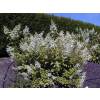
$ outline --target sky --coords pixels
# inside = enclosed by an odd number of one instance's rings
[[[80,20],[81,21],[90,23],[94,24],[98,26],[100,26],[100,13],[54,13],[54,15],[59,16],[61,16],[69,18],[76,20]]]

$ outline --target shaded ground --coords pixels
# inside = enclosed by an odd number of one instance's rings
[[[90,88],[100,88],[100,64],[98,64],[87,62],[89,63],[85,66],[84,70],[86,73],[86,78],[84,83],[84,87],[88,86]]]
[[[14,66],[15,68],[15,62],[13,61],[9,58],[0,58],[0,88],[4,88],[13,87],[13,86],[15,82],[16,77],[16,73],[13,69]]]

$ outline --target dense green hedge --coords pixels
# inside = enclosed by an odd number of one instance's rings
[[[49,27],[51,19],[53,19],[53,21],[57,24],[58,30],[65,30],[76,33],[75,31],[77,27],[81,27],[83,29],[87,29],[85,28],[92,29],[94,26],[94,29],[98,32],[100,31],[100,27],[93,25],[94,24],[84,23],[79,21],[75,21],[71,19],[68,18],[58,17],[51,15],[47,14],[49,15],[45,14],[27,14],[23,13],[21,14],[11,13],[13,14],[8,13],[4,14],[4,13],[2,14],[1,12],[0,17],[0,57],[7,56],[8,56],[5,49],[6,45],[8,41],[7,42],[6,38],[3,33],[3,26],[7,26],[9,29],[13,29],[15,25],[19,24],[19,22],[22,26],[22,28],[26,25],[30,28],[30,32],[33,32],[33,35],[35,31],[40,32],[44,30],[47,33],[49,31]]]

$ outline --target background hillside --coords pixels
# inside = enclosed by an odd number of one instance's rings
[[[22,26],[22,30],[26,24],[30,29],[30,32],[34,34],[34,32],[38,32],[45,31],[43,32],[48,33],[51,20],[52,18],[53,20],[57,25],[58,29],[58,30],[62,30],[67,31],[65,30],[76,33],[75,29],[76,31],[76,27],[77,28],[79,27],[83,29],[88,29],[86,28],[90,29],[94,28],[97,32],[100,32],[100,27],[98,26],[93,25],[93,24],[81,22],[82,21],[76,21],[68,18],[60,17],[55,16],[47,14],[28,14],[24,13],[20,14],[12,13],[14,14],[7,13],[5,14],[0,14],[0,57],[8,56],[5,49],[6,47],[7,41],[5,36],[3,32],[3,26],[7,26],[9,29],[13,29],[15,25],[19,24],[19,22]]]

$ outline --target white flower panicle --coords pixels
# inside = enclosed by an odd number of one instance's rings
[[[43,36],[42,37],[43,33],[39,34],[35,33],[35,35],[33,37],[31,34],[27,37],[26,37],[21,41],[20,46],[21,50],[31,52],[33,50],[34,51],[38,51],[40,47],[40,46],[44,45]]]
[[[89,42],[90,38],[89,37],[89,33],[85,32],[82,32],[83,41],[87,43]]]
[[[20,24],[19,24],[15,26],[13,30],[14,33],[17,33],[19,30],[20,32],[21,26]]]
[[[56,45],[55,40],[49,35],[51,34],[47,34],[46,38],[44,40],[45,46],[47,49],[56,47]]]
[[[50,30],[52,33],[57,32],[57,28],[56,25],[52,19],[51,21]]]
[[[4,32],[6,35],[10,33],[10,31],[6,26],[2,27],[4,28]]]
[[[30,51],[30,47],[28,43],[26,42],[23,43],[22,41],[20,44],[20,49],[24,51],[28,51],[29,52]]]
[[[27,36],[28,35],[30,34],[29,29],[28,25],[27,27],[26,25],[25,28],[23,30],[23,35]]]
[[[64,32],[62,31],[60,31],[59,34],[60,37],[64,37]]]
[[[56,40],[56,42],[58,46],[58,49],[60,46],[60,50],[61,48],[64,56],[68,56],[72,51],[73,50],[75,45],[75,41],[73,37],[71,36],[72,35],[68,33],[70,32],[66,32],[65,36],[63,32],[60,32],[60,34]]]
[[[16,25],[12,31],[8,29],[8,28],[4,26],[4,32],[5,34],[9,34],[10,38],[13,40],[18,37],[19,37],[19,32],[21,28],[21,25],[19,24],[20,25]]]
[[[83,59],[84,64],[85,62],[90,60],[92,57],[88,49],[85,47],[82,51],[81,49],[81,54],[80,54]]]
[[[11,32],[10,35],[11,39],[15,39],[15,38],[19,37],[19,32],[21,28],[21,27],[20,23],[18,26],[17,24]]]

